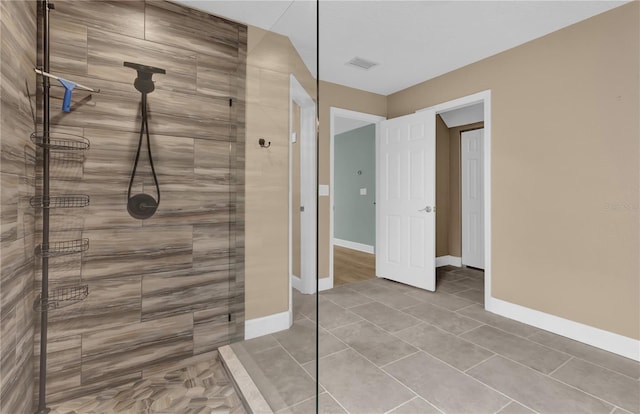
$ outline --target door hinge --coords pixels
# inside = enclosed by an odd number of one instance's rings
[[[232,107],[233,103],[233,101],[231,97],[229,100],[229,106]]]
[[[231,322],[231,314],[228,314],[228,321]]]

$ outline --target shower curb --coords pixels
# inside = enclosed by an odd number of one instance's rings
[[[218,349],[220,359],[224,368],[227,372],[244,406],[250,413],[257,414],[273,414],[273,411],[238,358],[233,350],[228,344]]]

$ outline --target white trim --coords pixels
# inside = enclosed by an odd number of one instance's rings
[[[448,255],[444,255],[446,256],[440,256],[435,258],[436,267],[450,266],[461,267],[462,267],[462,262],[461,257],[459,257]]]
[[[353,250],[371,254],[374,254],[374,246],[364,244],[336,238],[333,238],[333,245],[335,245]]]
[[[333,280],[327,277],[328,278],[323,278],[319,279],[318,283],[319,285],[319,291],[323,291],[325,290],[332,289],[333,287]]]
[[[491,145],[492,129],[491,106],[491,90],[487,90],[422,109],[417,111],[435,110],[436,113],[443,112],[483,102],[484,110],[484,219],[484,249],[484,266],[485,309],[489,310],[487,305],[491,303],[492,270],[491,253],[492,255],[491,237],[492,233],[491,220],[491,201],[492,197],[491,188]]]
[[[291,325],[290,321],[292,318],[292,311],[287,311],[245,321],[245,332],[244,339],[246,340],[254,338],[289,329]]]
[[[316,182],[316,110],[315,103],[311,97],[297,80],[292,73],[290,79],[289,114],[289,134],[288,138],[289,158],[289,239],[288,246],[289,250],[288,263],[290,280],[289,291],[289,310],[292,310],[292,287],[296,284],[296,289],[306,293],[315,293],[316,253],[316,204],[317,194],[315,190]],[[300,183],[301,187],[301,202],[305,207],[305,213],[301,218],[301,273],[300,277],[293,275],[292,258],[292,231],[293,213],[291,209],[293,197],[293,171],[292,166],[293,152],[291,136],[293,124],[293,106],[295,102],[300,108],[300,135],[297,140],[301,153],[300,164],[305,166],[301,171]]]
[[[381,121],[386,120],[386,117],[334,107],[330,107],[330,183],[329,187],[330,189],[329,198],[330,214],[329,253],[329,277],[320,279],[319,282],[319,290],[332,289],[334,281],[334,254],[333,252],[336,239],[334,239],[334,145],[335,133],[334,126],[336,117],[348,118],[370,122],[376,125],[376,155],[378,151],[377,124]]]
[[[486,307],[488,311],[543,329],[592,346],[635,360],[640,362],[640,341],[627,337],[557,316],[491,297]]]

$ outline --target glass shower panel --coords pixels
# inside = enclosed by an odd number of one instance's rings
[[[231,158],[244,163],[244,168],[236,167],[236,174],[244,173],[244,192],[236,192],[235,197],[244,197],[243,210],[235,213],[244,218],[244,241],[237,244],[244,254],[244,260],[234,264],[244,269],[244,281],[238,281],[244,288],[245,323],[242,335],[237,335],[230,348],[262,395],[262,401],[252,401],[246,392],[247,403],[256,412],[260,412],[260,404],[265,404],[275,412],[288,409],[298,412],[315,412],[317,390],[315,378],[316,358],[316,157],[316,3],[312,1],[248,1],[241,4],[261,17],[247,24],[246,75],[246,117],[236,128],[244,128],[245,139],[244,149],[236,144]],[[233,2],[213,2],[224,16],[233,7]],[[295,34],[304,33],[308,43],[294,43]]]

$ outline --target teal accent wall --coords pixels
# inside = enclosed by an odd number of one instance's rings
[[[335,136],[334,149],[334,238],[355,242],[375,247],[375,125],[373,124],[350,131]],[[367,195],[360,195],[360,188],[367,188]],[[362,174],[358,175],[359,170]]]

